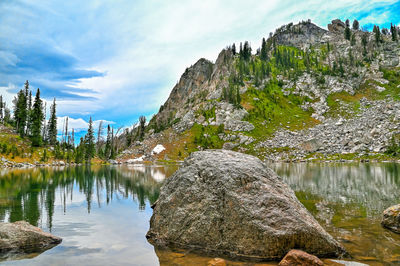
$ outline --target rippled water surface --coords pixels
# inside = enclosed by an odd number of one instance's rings
[[[63,243],[41,254],[34,254],[28,258],[20,258],[1,262],[7,265],[184,265],[206,265],[211,258],[200,256],[182,251],[155,250],[146,240],[145,235],[149,226],[149,220],[152,213],[151,204],[157,199],[162,182],[176,170],[178,166],[136,166],[102,167],[98,166],[89,168],[82,167],[0,170],[0,221],[12,221],[25,220],[43,229],[63,238]],[[353,261],[363,262],[372,265],[400,265],[400,236],[382,228],[380,222],[382,211],[389,206],[400,202],[400,164],[276,164],[270,165],[295,191],[300,200],[328,232],[341,242],[353,257]],[[238,262],[229,262],[234,265],[243,264]]]

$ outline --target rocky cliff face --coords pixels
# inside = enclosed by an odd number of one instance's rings
[[[392,137],[399,133],[395,122],[397,118],[398,100],[400,93],[400,42],[392,40],[391,34],[382,34],[376,39],[376,33],[350,29],[349,40],[345,38],[346,24],[339,20],[333,20],[327,31],[308,21],[283,26],[268,38],[262,48],[248,57],[244,51],[228,47],[220,52],[215,64],[203,58],[187,69],[173,89],[169,98],[150,122],[145,140],[132,146],[125,154],[148,153],[156,144],[171,145],[158,158],[182,159],[193,151],[208,148],[226,148],[254,154],[266,159],[279,160],[298,160],[320,158],[359,158],[363,156],[378,155],[385,151]]]

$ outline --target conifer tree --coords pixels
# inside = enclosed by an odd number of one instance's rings
[[[56,100],[54,97],[53,102],[53,103],[50,108],[50,115],[48,125],[48,141],[50,145],[55,145],[57,142],[57,125],[56,106]]]
[[[352,24],[353,30],[359,30],[359,24],[358,20],[355,19],[353,22],[353,26]]]
[[[381,41],[381,34],[379,26],[374,25],[373,30],[373,31],[375,34],[375,41],[377,45],[378,43],[378,46]]]
[[[25,90],[25,94],[28,95],[27,98],[27,122],[25,135],[30,136],[31,132],[32,120],[32,91],[31,93],[30,89],[28,94]],[[24,89],[27,90],[27,88]],[[29,85],[28,86],[29,88]]]
[[[4,113],[3,98],[1,94],[0,97],[0,122],[3,123],[4,121]]]
[[[11,118],[11,113],[9,107],[8,109],[5,102],[3,103],[4,109],[4,117],[3,122],[4,124],[8,124],[12,123]]]
[[[43,108],[43,104],[41,99],[40,98],[40,91],[38,88],[37,90],[33,106],[31,119],[32,121],[31,135],[32,143],[33,146],[41,146],[42,144],[42,126],[44,118]]]
[[[391,23],[390,32],[391,30],[392,41],[397,41],[398,37],[398,34],[396,26]]]
[[[346,22],[346,26],[344,34],[345,35],[345,39],[350,40],[351,36],[351,31],[348,25],[347,24]]]
[[[236,55],[236,47],[234,42],[232,46],[232,51],[233,55]]]
[[[89,120],[89,125],[87,133],[85,139],[85,158],[86,162],[90,162],[91,160],[95,155],[95,139],[94,135],[93,122],[91,116]]]
[[[67,143],[68,145],[68,116],[66,117],[65,126],[65,139],[64,143]]]
[[[21,89],[18,93],[16,98],[14,98],[14,117],[16,129],[19,134],[23,137],[25,134],[25,130],[27,118],[27,101],[25,96],[25,92]]]
[[[351,36],[351,42],[350,40],[351,46],[354,46],[356,44],[356,40],[354,32]]]
[[[265,59],[266,61],[268,56],[267,51],[267,47],[265,38],[263,38],[262,41],[260,56],[261,59],[265,61]]]
[[[109,124],[107,127],[107,136],[105,148],[104,155],[105,158],[108,159],[110,158],[111,148],[111,129]]]
[[[75,146],[75,138],[74,127],[72,130],[71,138],[71,142],[73,149]]]
[[[236,95],[236,105],[239,106],[240,106],[241,102],[241,98],[239,89],[237,86]]]
[[[145,116],[141,116],[139,117],[140,129],[140,133],[139,137],[140,141],[142,141],[144,137],[145,125],[146,121],[146,117]]]
[[[111,135],[111,141],[110,158],[113,159],[115,158],[115,154],[114,141],[114,129],[112,126]]]

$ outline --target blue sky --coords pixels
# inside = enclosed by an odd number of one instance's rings
[[[0,6],[0,94],[4,95],[10,104],[14,93],[19,90],[28,78],[34,92],[39,86],[43,96],[50,102],[53,97],[57,98],[59,117],[70,116],[70,127],[85,128],[90,115],[95,120],[106,120],[118,127],[132,125],[141,114],[150,118],[164,102],[186,67],[193,65],[201,56],[214,61],[221,49],[234,42],[249,41],[254,49],[258,47],[262,38],[281,25],[310,18],[315,23],[324,27],[333,19],[358,19],[361,25],[371,28],[373,24],[388,26],[391,22],[400,24],[400,1],[290,1],[286,0],[272,1],[249,0],[243,1],[221,0],[183,1],[87,0],[52,1],[36,0],[1,0]]]

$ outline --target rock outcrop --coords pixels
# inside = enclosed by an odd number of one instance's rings
[[[279,266],[295,266],[293,265],[300,266],[321,266],[325,264],[317,257],[300,250],[291,250],[285,256],[279,264]]]
[[[384,211],[383,216],[382,223],[381,221],[382,226],[396,233],[399,233],[400,235],[400,204],[396,205],[395,205],[388,208]]]
[[[305,48],[316,44],[324,43],[330,39],[329,32],[308,21],[303,21],[298,24],[294,25],[291,23],[283,26],[277,30],[273,37],[276,42],[282,45],[293,46],[301,48]]]
[[[39,228],[31,225],[25,221],[20,221],[12,223],[0,223],[0,257],[6,257],[11,254],[25,254],[42,252],[53,247],[58,244],[61,243],[62,239],[53,235],[49,233],[44,232]]]
[[[345,32],[344,31],[346,27],[345,23],[343,22],[339,19],[334,19],[336,20],[332,20],[331,24],[328,24],[328,30],[332,32],[339,33]]]
[[[297,199],[293,191],[269,168],[258,158],[245,154],[224,150],[209,150],[193,153],[185,160],[184,164],[162,187],[158,201],[154,204],[154,211],[150,221],[150,229],[146,236],[153,245],[197,250],[204,253],[253,260],[272,260],[281,259],[291,249],[298,248],[320,257],[335,257],[345,254],[344,248],[325,231]]]

